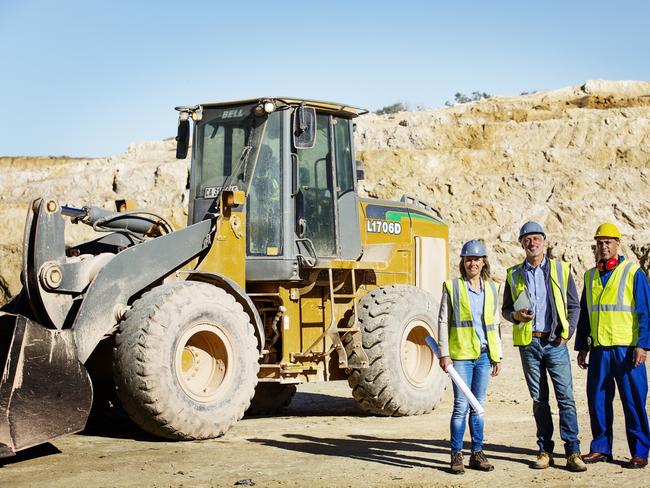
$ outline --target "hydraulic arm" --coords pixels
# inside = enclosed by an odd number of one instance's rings
[[[128,213],[110,212],[93,207],[77,208],[60,206],[56,200],[49,198],[35,199],[29,210],[25,230],[22,279],[24,290],[0,312],[0,363],[5,367],[0,383],[0,457],[10,455],[16,451],[84,428],[92,402],[92,387],[84,364],[103,337],[112,332],[125,308],[133,296],[177,270],[209,248],[214,224],[213,220],[205,220],[175,232],[163,219],[146,212]],[[76,247],[73,256],[66,252],[64,237],[64,216],[92,226],[95,230],[112,232],[103,237]]]

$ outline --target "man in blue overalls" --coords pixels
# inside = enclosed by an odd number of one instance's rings
[[[589,453],[582,458],[587,463],[612,460],[613,435],[613,402],[616,382],[623,406],[628,444],[632,457],[626,466],[630,468],[643,468],[647,466],[650,446],[650,431],[646,406],[648,383],[645,361],[650,344],[650,284],[640,267],[627,261],[619,254],[621,233],[613,223],[603,223],[595,234],[597,266],[585,272],[585,280],[581,303],[581,312],[576,335],[575,348],[578,352],[578,365],[583,369],[588,368],[587,383],[587,393],[593,439]],[[586,360],[589,354],[589,365]]]

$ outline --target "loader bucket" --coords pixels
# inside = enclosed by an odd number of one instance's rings
[[[86,368],[78,361],[76,348],[71,330],[48,329],[23,316],[0,312],[0,365],[4,366],[0,384],[0,458],[14,455],[18,451],[67,434],[78,432],[84,428],[90,411],[92,400],[92,387]]]

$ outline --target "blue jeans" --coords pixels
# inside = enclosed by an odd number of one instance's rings
[[[550,343],[544,339],[533,337],[531,343],[527,346],[520,347],[520,355],[523,369],[530,395],[533,401],[533,412],[537,429],[537,441],[540,451],[552,453],[554,448],[553,433],[553,424],[549,402],[549,392],[547,371],[551,379],[558,404],[560,421],[560,436],[564,443],[565,451],[567,455],[580,452],[580,444],[578,438],[578,424],[572,384],[572,376],[568,348],[566,344]]]
[[[483,352],[476,360],[453,360],[454,368],[469,387],[482,406],[485,400],[489,380],[492,368],[487,352]],[[461,451],[466,425],[467,412],[470,408],[469,401],[457,386],[453,383],[454,400],[453,411],[450,423],[450,429],[451,433],[450,440],[452,454]],[[472,443],[471,450],[476,452],[483,449],[484,417],[477,415],[472,407],[469,417],[470,431]]]
[[[650,450],[650,429],[646,407],[646,400],[648,392],[648,380],[645,364],[633,368],[633,359],[634,347],[613,346],[611,347],[594,347],[590,354],[587,381],[587,394],[593,439],[591,443],[591,451],[608,455],[612,455],[613,433],[612,425],[614,416],[613,405],[616,382],[623,407],[628,445],[631,455],[646,458]]]

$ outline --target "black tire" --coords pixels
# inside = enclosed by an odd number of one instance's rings
[[[427,335],[437,336],[436,318],[439,309],[431,294],[416,287],[404,285],[392,285],[374,289],[360,300],[359,317],[363,348],[369,359],[369,367],[364,369],[354,369],[347,380],[353,389],[353,396],[359,403],[362,409],[373,414],[388,416],[400,416],[424,414],[434,409],[442,399],[447,383],[446,375],[438,365],[437,360],[424,340]]]
[[[183,281],[160,286],[147,293],[133,304],[120,325],[116,340],[113,371],[119,399],[132,420],[147,432],[166,438],[180,440],[206,439],[220,436],[242,417],[254,393],[259,368],[257,345],[250,319],[233,297],[223,290],[205,283]]]
[[[289,405],[296,393],[296,385],[292,384],[286,384],[261,382],[256,385],[255,393],[246,414],[248,416],[256,416],[276,414]]]

